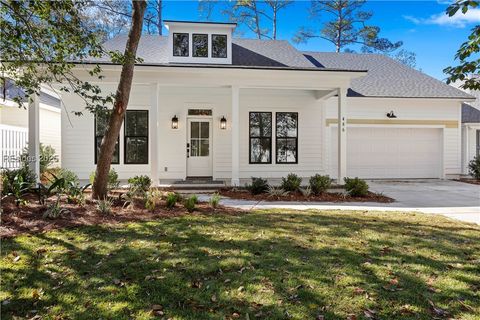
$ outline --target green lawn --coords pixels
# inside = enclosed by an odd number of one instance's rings
[[[430,319],[434,318],[480,319],[480,227],[453,221],[444,218],[417,214],[322,211],[296,211],[274,210],[232,215],[191,215],[154,221],[110,226],[83,227],[15,238],[2,241],[1,281],[2,319],[33,317],[36,313],[44,319],[219,319],[315,319],[322,314],[325,319],[367,318],[373,316],[379,319]]]

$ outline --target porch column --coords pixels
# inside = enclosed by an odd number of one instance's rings
[[[40,182],[40,160],[39,121],[39,96],[35,94],[31,98],[29,102],[28,111],[28,164],[30,169],[35,173],[37,178],[37,182]]]
[[[338,173],[337,175],[339,184],[343,184],[343,181],[346,176],[347,172],[347,122],[346,113],[347,105],[346,100],[347,88],[339,88],[338,91],[338,133]]]
[[[232,140],[231,143],[232,153],[232,157],[231,182],[232,186],[240,186],[239,175],[239,134],[240,129],[239,112],[239,86],[232,86],[232,99],[231,106],[232,104],[231,135]]]
[[[150,86],[151,96],[151,105],[149,113],[149,123],[150,156],[150,177],[152,181],[152,186],[159,186],[158,165],[158,116],[159,94],[159,86],[156,82]]]

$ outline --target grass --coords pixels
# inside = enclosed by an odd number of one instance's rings
[[[177,319],[315,319],[322,314],[326,319],[366,318],[391,319],[430,319],[434,318],[480,319],[480,227],[443,218],[417,214],[322,211],[255,211],[239,215],[191,215],[155,221],[108,226],[83,227],[9,239],[2,241],[1,280],[2,319],[39,315],[44,319],[145,319],[156,318]]]

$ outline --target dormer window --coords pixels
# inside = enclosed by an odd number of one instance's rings
[[[192,37],[192,45],[193,57],[208,57],[208,34],[193,34]]]
[[[227,35],[223,35],[213,34],[212,37],[212,57],[215,58],[226,58],[227,56]]]
[[[189,34],[187,33],[174,33],[173,36],[173,55],[175,56],[188,57],[189,55]]]

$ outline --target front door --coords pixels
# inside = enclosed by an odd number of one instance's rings
[[[187,160],[187,176],[192,177],[208,177],[212,176],[212,127],[210,119],[188,119]]]

